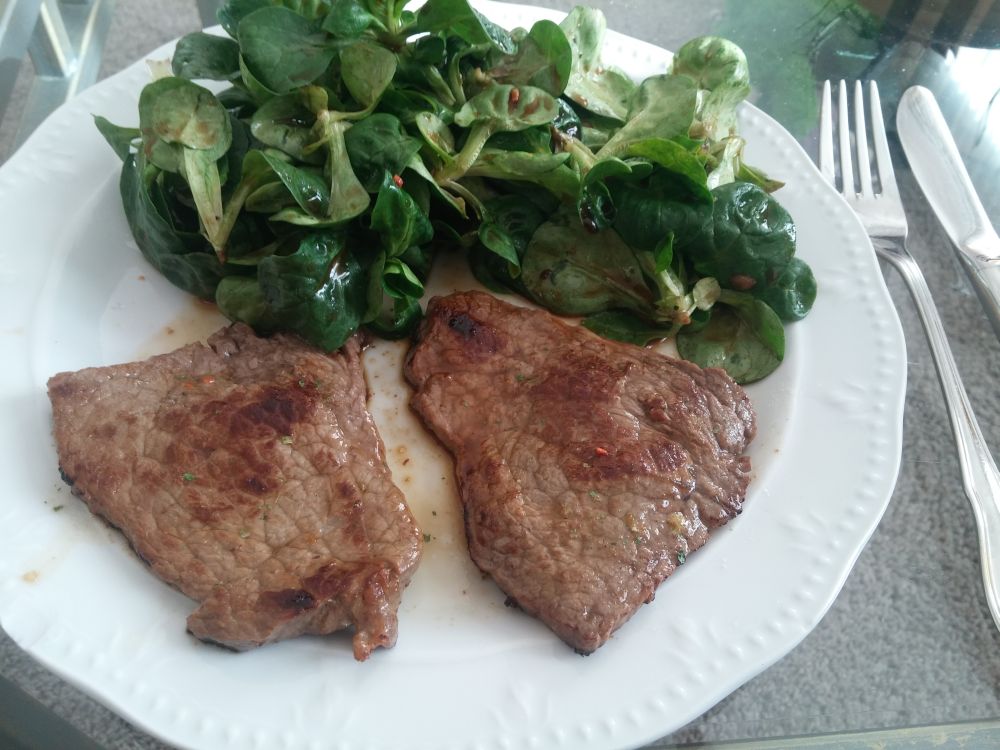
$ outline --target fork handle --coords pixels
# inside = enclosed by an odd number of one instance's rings
[[[974,414],[925,278],[914,260],[901,246],[873,238],[877,253],[897,269],[908,286],[927,334],[932,355],[944,393],[947,408],[957,447],[964,487],[973,509],[978,531],[982,573],[987,602],[995,623],[1000,629],[1000,475]]]

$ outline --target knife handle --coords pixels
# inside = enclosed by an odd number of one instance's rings
[[[968,276],[983,306],[996,335],[1000,335],[1000,242],[979,199],[950,132],[933,94],[924,87],[914,86],[907,90],[901,98],[897,115],[897,131],[906,152],[911,168],[929,203],[958,251]]]
[[[976,267],[980,266],[985,250],[1000,250],[992,243],[997,237],[972,183],[947,124],[932,93],[923,86],[912,86],[901,97],[897,114],[897,129],[912,170],[928,200],[951,239]]]
[[[977,266],[968,259],[966,255],[960,254],[959,256],[966,271],[971,284],[976,292],[991,324],[996,334],[1000,339],[1000,261],[995,261],[988,265],[981,265]]]

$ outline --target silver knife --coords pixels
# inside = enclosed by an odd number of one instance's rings
[[[913,86],[902,95],[897,112],[897,131],[913,172],[928,201],[956,248],[970,280],[980,299],[997,336],[1000,337],[1000,238],[992,226],[967,172],[951,134],[933,94],[923,86]]]

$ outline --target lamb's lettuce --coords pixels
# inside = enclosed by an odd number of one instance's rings
[[[606,22],[599,10],[577,7],[559,24],[542,20],[527,29],[504,30],[463,0],[428,0],[417,9],[409,0],[228,0],[218,14],[228,38],[193,32],[178,42],[171,75],[151,82],[140,95],[138,127],[119,127],[98,116],[97,127],[123,162],[120,186],[126,217],[142,253],[171,281],[263,332],[291,330],[327,350],[340,346],[360,325],[389,338],[408,334],[421,318],[420,302],[436,251],[446,247],[466,253],[476,277],[492,289],[517,291],[559,314],[586,316],[583,324],[602,335],[642,344],[676,334],[681,353],[704,364],[719,364],[745,382],[765,375],[783,358],[783,324],[806,316],[816,295],[816,279],[795,253],[795,224],[770,193],[781,184],[744,162],[737,111],[750,89],[746,60],[739,46],[708,36],[684,44],[668,69],[636,83],[602,57]],[[197,81],[214,80],[229,86],[216,95]]]

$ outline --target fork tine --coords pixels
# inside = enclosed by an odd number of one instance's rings
[[[850,137],[850,128],[847,91],[846,82],[842,79],[839,84],[838,109],[838,123],[842,186],[842,193],[847,197],[854,197],[856,194]]]
[[[836,183],[832,124],[833,120],[831,92],[831,82],[827,79],[823,85],[820,122],[819,165],[821,173],[826,180],[832,185]]]
[[[899,194],[891,159],[877,86],[875,81],[871,81],[869,85],[872,132],[876,163],[878,170],[881,186],[881,193],[883,198],[891,198],[899,202]]]
[[[860,195],[864,197],[873,197],[873,190],[865,118],[864,100],[862,83],[856,80],[854,90],[855,130],[855,146],[858,165],[858,174],[860,185]]]

